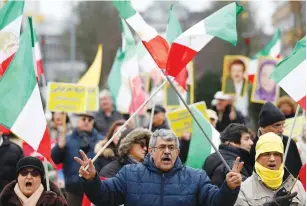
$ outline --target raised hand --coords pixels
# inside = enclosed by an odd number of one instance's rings
[[[97,172],[96,172],[95,168],[91,159],[88,159],[88,158],[85,153],[81,150],[80,149],[80,153],[81,155],[83,160],[77,157],[74,157],[75,161],[77,161],[81,166],[79,170],[79,174],[84,178],[87,180],[93,180],[95,177]],[[87,170],[85,170],[85,168],[88,164],[89,166]]]
[[[240,157],[237,157],[234,164],[232,169],[226,176],[226,180],[227,184],[230,189],[234,190],[239,186],[240,186],[242,181],[242,177],[240,173],[243,167],[244,163],[242,161],[240,164]]]

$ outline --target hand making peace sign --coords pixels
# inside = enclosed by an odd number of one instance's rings
[[[232,169],[229,173],[227,173],[226,177],[226,181],[229,188],[233,190],[240,186],[242,181],[242,177],[240,173],[243,167],[244,163],[244,162],[239,163],[240,157],[237,157]]]

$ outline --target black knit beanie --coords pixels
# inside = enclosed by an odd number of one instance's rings
[[[30,168],[37,169],[39,172],[42,180],[43,178],[44,180],[45,173],[43,163],[38,158],[30,156],[20,159],[19,162],[17,164],[17,176],[22,169],[26,168]]]
[[[258,125],[261,127],[265,127],[273,124],[284,120],[286,119],[284,114],[273,104],[270,102],[266,102],[262,107],[262,108],[259,114],[259,118]]]

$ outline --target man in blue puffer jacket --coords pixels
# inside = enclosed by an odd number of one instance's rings
[[[68,205],[76,206],[81,205],[83,194],[83,190],[78,173],[79,165],[73,160],[74,156],[80,156],[79,151],[82,150],[90,157],[95,157],[94,149],[95,145],[103,137],[93,128],[94,120],[94,116],[91,112],[87,112],[79,115],[78,124],[77,128],[73,130],[72,134],[67,136],[60,136],[58,142],[53,148],[51,153],[53,161],[57,164],[63,163],[63,169],[65,181],[65,188],[67,192],[67,197]]]
[[[83,177],[82,180],[84,190],[88,198],[96,205],[119,205],[123,204],[126,206],[161,206],[165,205],[170,206],[193,206],[197,205],[210,206],[232,206],[236,201],[239,192],[242,179],[239,171],[243,168],[243,163],[239,163],[239,157],[236,161],[232,170],[226,175],[226,180],[220,189],[210,183],[210,180],[204,171],[183,166],[178,156],[179,152],[179,141],[172,131],[164,129],[160,129],[155,131],[150,139],[149,148],[150,155],[147,155],[145,162],[142,164],[132,164],[123,167],[115,177],[108,179],[104,181],[100,181],[96,171],[91,160],[82,152],[81,153],[83,160],[76,157],[74,158],[81,166],[79,173]],[[83,169],[89,164],[88,170]]]

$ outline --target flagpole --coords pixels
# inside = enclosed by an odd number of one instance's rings
[[[48,163],[45,157],[44,156],[43,166],[44,164],[45,175],[47,191],[50,191],[49,174],[48,169],[48,164],[47,166]]]
[[[223,163],[230,172],[231,170],[231,169],[221,154],[215,146],[212,141],[207,134],[200,124],[199,122],[189,107],[186,102],[181,95],[171,80],[165,73],[163,70],[161,70],[166,78],[167,80],[170,84],[179,97],[182,102],[188,111],[191,115],[193,119],[196,123],[209,142],[216,152],[222,161]]]
[[[166,80],[149,96],[143,103],[129,118],[119,129],[108,141],[96,154],[95,156],[92,160],[92,162],[96,162],[95,161],[106,148],[113,140],[114,138],[118,136],[123,129],[128,125],[130,120],[134,118],[143,107],[159,92],[167,82],[167,80]],[[87,170],[89,166],[88,164],[85,168],[85,170]],[[82,176],[80,175],[79,175],[80,177]]]
[[[299,104],[296,109],[296,113],[295,114],[293,123],[290,131],[290,135],[289,135],[285,151],[283,163],[285,164],[289,148],[291,139],[292,139],[293,134],[293,130],[294,130],[297,118],[300,108]]]

